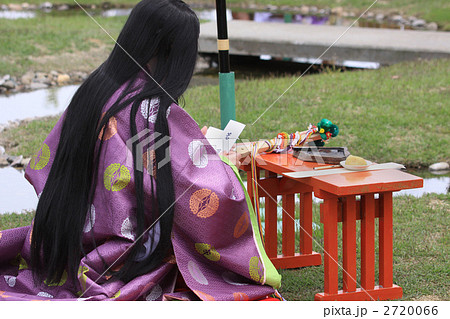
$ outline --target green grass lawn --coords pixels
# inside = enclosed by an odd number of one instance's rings
[[[0,24],[0,74],[8,74],[16,76],[20,76],[28,71],[39,71],[48,72],[53,69],[61,72],[80,71],[90,72],[104,61],[112,48],[114,43],[112,39],[93,22],[90,18],[80,11],[69,15],[44,15],[40,18],[32,19],[3,20]],[[95,18],[111,35],[115,39],[118,35],[127,17],[120,17],[104,18],[97,16]]]
[[[420,198],[409,196],[402,196],[394,197],[393,262],[394,266],[393,271],[394,284],[403,287],[403,300],[449,300],[450,292],[450,261],[449,257],[450,249],[450,195],[428,194]],[[323,277],[324,271],[322,266],[307,267],[280,271],[283,279],[280,291],[287,300],[313,300],[316,293],[323,292]],[[313,231],[313,250],[323,255],[323,227],[320,223],[319,208],[315,204],[313,211],[313,221],[322,227]],[[341,226],[339,229],[339,289],[342,289],[342,255]],[[360,264],[360,239],[359,235],[360,223],[357,221],[357,268],[359,274]],[[375,283],[378,284],[378,239],[375,243],[376,253],[376,264]],[[360,279],[358,276],[357,280],[359,288]]]
[[[0,144],[6,147],[8,154],[15,155],[24,155],[24,157],[31,157],[41,146],[46,137],[55,125],[59,117],[51,116],[28,122],[23,122],[19,127],[5,131],[0,134]]]

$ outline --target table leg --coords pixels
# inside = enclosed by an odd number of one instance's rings
[[[379,217],[380,228],[379,232],[380,240],[380,253],[379,260],[380,286],[374,286],[375,276],[375,231],[374,227],[377,207],[373,194],[366,194],[361,197],[361,288],[354,287],[356,283],[352,278],[356,279],[356,240],[351,234],[356,234],[355,227],[355,219],[359,217],[356,211],[357,207],[354,196],[345,197],[342,220],[343,224],[343,266],[344,270],[343,281],[344,290],[337,291],[337,263],[332,261],[337,259],[337,223],[339,215],[332,213],[338,211],[338,202],[330,199],[324,199],[324,204],[321,205],[321,219],[324,226],[324,247],[325,251],[324,264],[325,279],[324,292],[315,295],[315,300],[390,300],[402,298],[402,288],[392,283],[392,192],[380,194]]]
[[[375,265],[375,251],[374,242],[375,236],[374,232],[375,210],[375,200],[373,194],[362,195],[362,205],[361,228],[361,285],[363,289],[368,290],[374,289]]]
[[[323,207],[323,216],[325,217],[323,221],[324,231],[324,290],[325,294],[337,294],[338,290],[338,223],[337,218],[338,202],[338,198],[331,198],[329,199],[324,199]]]
[[[300,228],[299,232],[300,236],[300,252],[303,254],[312,254],[312,237],[313,233],[312,226],[312,192],[300,193]]]
[[[284,193],[282,196],[283,203],[282,238],[282,254],[274,258],[270,258],[277,269],[297,268],[316,265],[320,265],[322,262],[322,257],[320,253],[312,251],[312,192],[300,193],[300,194],[301,199],[300,202],[300,229],[299,233],[300,237],[300,252],[295,252],[295,205],[295,193]]]
[[[379,229],[379,285],[386,288],[388,287],[392,287],[393,283],[393,227],[392,204],[392,192],[380,193],[380,206]]]
[[[345,199],[344,206],[342,226],[343,236],[343,288],[344,292],[352,292],[356,291],[356,287],[357,283],[356,278],[357,278],[356,273],[356,203],[355,196],[347,196]]]
[[[282,222],[282,254],[285,256],[293,256],[295,253],[295,194],[291,194],[287,195],[283,195],[282,200],[283,209]]]

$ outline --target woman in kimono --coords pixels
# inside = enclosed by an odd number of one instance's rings
[[[204,138],[197,124],[178,104],[191,79],[196,62],[199,22],[194,12],[181,0],[143,0],[132,11],[110,56],[78,89],[65,112],[27,168],[26,177],[33,185],[40,199],[32,225],[0,232],[0,299],[11,300],[68,299],[111,300],[260,300],[275,293],[280,284],[280,277],[264,251],[253,210],[236,168],[227,158],[217,154]]]

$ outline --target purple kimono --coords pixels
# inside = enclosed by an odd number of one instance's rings
[[[130,140],[130,105],[111,118],[105,133],[98,136],[104,140],[99,163],[99,175],[94,198],[85,223],[83,241],[88,248],[94,235],[97,244],[97,250],[86,251],[86,255],[81,259],[78,272],[78,283],[74,283],[64,274],[60,284],[48,284],[44,281],[38,287],[33,284],[32,272],[29,267],[32,226],[0,231],[0,300],[65,300],[69,299],[98,300],[258,300],[273,293],[280,285],[281,278],[265,253],[256,222],[256,217],[236,168],[220,157],[206,141],[196,122],[178,105],[172,104],[166,113],[170,131],[170,155],[175,192],[174,215],[172,236],[173,253],[158,268],[127,283],[107,277],[99,253],[110,266],[119,267],[127,256],[127,250],[136,238],[134,231],[136,204],[134,192],[133,161],[130,149],[126,142]],[[44,188],[58,144],[62,122],[61,118],[43,144],[38,154],[33,157],[26,171],[26,177],[34,187],[38,196]],[[138,131],[151,135],[159,104],[159,99],[144,100],[136,116]],[[144,145],[143,163],[145,196],[151,196],[151,174],[156,167],[150,149]],[[144,255],[152,252],[151,236],[145,234],[142,249]],[[124,89],[125,84],[110,99],[104,108],[103,113],[117,100]],[[180,275],[189,289],[184,291],[173,290]],[[135,81],[135,85],[140,86],[146,79],[140,74]],[[151,231],[159,232],[158,224]]]

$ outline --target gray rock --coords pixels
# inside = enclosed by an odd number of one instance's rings
[[[315,6],[311,6],[309,9],[309,14],[313,15],[317,13],[318,12],[318,8]]]
[[[339,16],[342,16],[344,11],[343,9],[344,8],[340,6],[338,7],[332,8],[331,10],[331,14]]]
[[[329,16],[331,13],[331,9],[327,7],[324,9],[323,8],[324,14],[324,15]]]
[[[375,18],[375,14],[372,12],[370,11],[366,13],[366,18],[369,19],[373,19]]]
[[[432,31],[437,31],[438,29],[438,24],[434,22],[430,22],[432,23],[428,23],[426,26],[426,29]]]
[[[29,86],[30,89],[34,90],[48,88],[48,85],[44,83],[34,82],[32,82]]]
[[[7,160],[12,164],[9,164],[13,167],[21,166],[21,163],[23,159],[23,156],[21,155],[19,156],[10,156]]]
[[[60,5],[57,9],[59,11],[64,11],[69,10],[69,6],[66,4],[62,4],[64,5]]]
[[[71,78],[76,82],[81,82],[85,80],[88,76],[88,74],[87,73],[76,71],[78,72],[74,72],[71,74]]]
[[[70,82],[70,76],[67,74],[62,74],[58,75],[57,79],[57,83],[60,85],[66,84],[66,83]]]
[[[25,85],[29,85],[31,83],[34,78],[34,72],[28,71],[30,72],[25,73],[21,78],[21,83]]]
[[[16,83],[15,83],[11,80],[7,80],[2,84],[1,85],[1,86],[9,90],[14,89],[16,87]]]
[[[383,21],[385,19],[385,15],[381,13],[379,13],[375,16],[375,20],[379,22]]]
[[[30,161],[31,161],[31,158],[25,158],[21,161],[21,165],[22,167],[26,167],[28,166]]]
[[[394,15],[390,17],[390,20],[395,23],[402,23],[404,20],[402,16],[400,15]]]
[[[14,11],[20,11],[22,10],[22,6],[20,4],[16,4],[10,3],[12,4],[8,4],[8,6],[9,10]]]
[[[433,171],[448,170],[450,169],[450,167],[449,163],[445,162],[438,162],[440,163],[435,163],[431,165],[430,164],[429,170]]]
[[[51,80],[48,75],[48,74],[41,72],[37,72],[35,75],[34,82],[42,83],[46,84],[50,84]]]
[[[418,20],[414,20],[411,24],[414,28],[421,28],[425,26],[426,24],[425,20],[421,19],[416,19]]]
[[[42,3],[39,7],[41,8],[39,9],[48,10],[53,8],[53,4],[49,2],[46,2]]]

